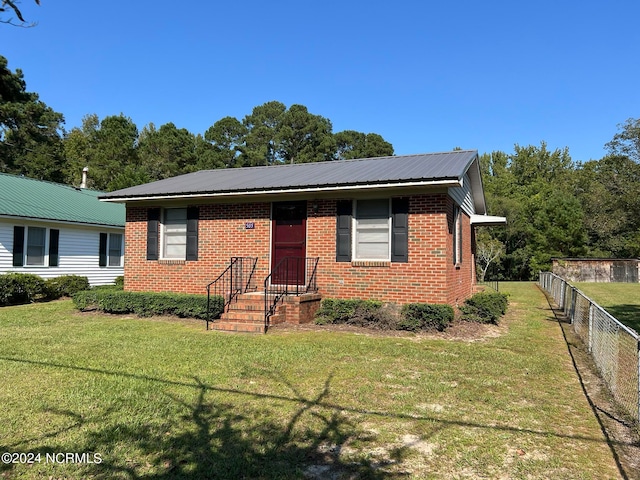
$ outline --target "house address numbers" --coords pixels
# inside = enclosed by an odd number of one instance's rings
[[[255,222],[245,222],[245,229],[254,229],[255,227]]]

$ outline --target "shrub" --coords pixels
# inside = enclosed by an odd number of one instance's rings
[[[335,299],[323,299],[320,307],[316,313],[315,320],[316,324],[345,324],[384,329],[394,329],[396,321],[389,305],[384,305],[381,301],[355,299],[351,300]]]
[[[65,275],[59,277],[47,279],[46,281],[47,293],[49,299],[56,299],[64,296],[69,297],[78,292],[84,290],[88,290],[90,287],[88,278],[84,276],[70,275]]]
[[[124,289],[124,276],[119,276],[115,278],[115,286],[122,290]]]
[[[167,293],[141,292],[131,292],[119,290],[112,285],[111,288],[95,288],[88,291],[82,291],[73,295],[74,305],[80,310],[96,309],[108,313],[120,314],[133,313],[142,317],[157,315],[175,315],[181,317],[186,317],[203,319],[207,318],[207,297],[203,295],[194,295]],[[210,310],[211,314],[210,318],[215,319],[223,312],[223,297],[217,296],[211,298]]]
[[[484,323],[488,323],[497,324],[501,316],[505,314],[508,303],[508,298],[505,294],[497,292],[481,292],[466,300],[464,304],[460,307],[461,315],[462,320]]]
[[[370,300],[354,300],[324,299],[316,314],[315,320],[317,324],[346,324],[388,330],[402,330],[415,331],[436,329],[441,331],[451,324],[454,318],[454,312],[451,306],[447,305],[417,303],[404,305],[399,313],[397,305],[391,304],[384,304],[380,301]]]
[[[28,303],[48,297],[48,290],[45,280],[38,276],[33,274],[15,273],[9,273],[4,275],[0,275],[0,305],[14,305]]]
[[[453,309],[450,305],[440,304],[416,303],[404,304],[401,311],[401,319],[398,326],[399,329],[411,331],[432,330],[444,331],[453,321],[454,317],[454,313]]]

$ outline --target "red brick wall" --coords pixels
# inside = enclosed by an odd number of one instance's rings
[[[320,293],[325,297],[375,299],[400,303],[417,302],[449,303],[454,305],[471,295],[474,275],[472,252],[471,229],[468,216],[463,215],[463,262],[456,268],[452,262],[453,248],[452,227],[453,201],[446,193],[411,196],[409,208],[409,263],[378,262],[361,264],[354,262],[336,262],[336,199],[308,201],[307,238],[307,257],[321,257],[318,266],[318,285]],[[223,271],[232,256],[259,256],[256,274],[259,287],[268,273],[270,256],[270,203],[264,203],[200,205],[198,261],[168,262],[146,260],[146,208],[127,206],[125,270],[125,289],[140,291],[168,291],[192,293],[205,293],[207,284]],[[255,229],[245,230],[245,222],[255,222]],[[313,204],[318,205],[318,211],[314,213]]]
[[[268,273],[268,267],[270,236],[270,203],[251,203],[247,204],[230,204],[201,205],[198,233],[198,261],[146,261],[147,208],[127,206],[125,236],[125,289],[137,291],[165,291],[206,294],[206,285],[217,277],[228,265],[231,256],[259,256],[255,278],[262,280]],[[255,229],[245,229],[245,222],[254,222]]]

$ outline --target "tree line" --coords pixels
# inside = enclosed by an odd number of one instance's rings
[[[567,148],[550,151],[544,141],[538,146],[515,146],[513,154],[499,151],[481,155],[480,160],[487,204],[490,214],[508,217],[506,226],[478,231],[478,258],[484,258],[479,267],[480,274],[489,262],[488,277],[516,280],[535,279],[539,271],[549,269],[552,257],[640,258],[640,119],[631,118],[619,126],[619,130],[605,146],[607,153],[602,159],[583,162],[573,162]]]
[[[0,56],[0,171],[69,184],[78,185],[83,167],[89,166],[89,188],[110,191],[199,170],[207,169],[300,163],[393,155],[393,146],[378,134],[347,130],[334,133],[329,119],[312,113],[303,105],[286,106],[281,102],[273,101],[257,106],[241,120],[229,116],[218,120],[202,134],[195,134],[170,122],[159,127],[151,123],[139,130],[133,121],[123,114],[100,118],[94,114],[85,115],[80,126],[65,132],[63,115],[47,106],[36,93],[27,91],[22,70],[10,71],[6,58]]]
[[[139,130],[131,119],[122,114],[99,118],[94,114],[85,116],[81,125],[65,132],[63,115],[47,106],[36,93],[27,91],[22,70],[10,71],[5,57],[0,56],[0,171],[79,186],[83,167],[89,166],[89,188],[110,191],[203,169],[245,167],[393,155],[393,146],[380,135],[349,130],[333,133],[329,119],[311,113],[302,105],[286,106],[276,100],[257,106],[243,118],[225,117],[217,121],[202,134],[194,134],[171,123],[157,127],[151,123]],[[478,272],[490,278],[521,280],[534,279],[539,270],[549,269],[552,257],[640,257],[640,120],[631,118],[619,126],[619,130],[606,145],[607,155],[597,161],[573,162],[567,148],[550,151],[544,141],[538,146],[514,146],[514,152],[497,151],[481,154],[480,163],[489,214],[508,217],[506,227],[480,228],[477,234]]]

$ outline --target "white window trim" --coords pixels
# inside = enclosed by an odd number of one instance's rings
[[[24,225],[25,231],[23,254],[23,266],[20,268],[32,268],[36,269],[49,268],[49,251],[50,227],[43,227],[36,225]],[[28,264],[28,246],[29,230],[32,228],[40,228],[45,230],[45,238],[44,247],[43,264]]]
[[[454,205],[453,232],[453,247],[454,263],[457,268],[462,264],[463,259],[462,238],[462,209],[459,205]]]
[[[187,221],[186,217],[187,207],[179,207],[175,208],[164,208],[161,210],[160,225],[160,243],[159,260],[170,260],[174,261],[179,260],[186,260],[187,231]],[[185,210],[185,231],[184,235],[185,241],[185,255],[181,257],[170,256],[166,256],[165,252],[166,250],[166,246],[165,242],[166,238],[166,214],[167,210]]]
[[[388,246],[386,258],[371,258],[363,257],[361,258],[357,256],[358,249],[357,248],[357,239],[358,235],[357,224],[357,205],[358,199],[353,200],[352,211],[353,211],[352,220],[352,261],[361,262],[391,262],[392,222],[391,214],[392,210],[391,206],[392,199],[388,197],[388,214],[387,218],[388,226],[388,240],[387,244]],[[379,200],[380,198],[364,198],[360,201],[373,200]]]
[[[124,248],[124,233],[109,232],[107,240],[107,253],[106,251],[107,259],[107,263],[106,268],[123,268]],[[119,261],[118,265],[110,265],[111,256],[110,253],[110,248],[112,235],[121,235]]]

